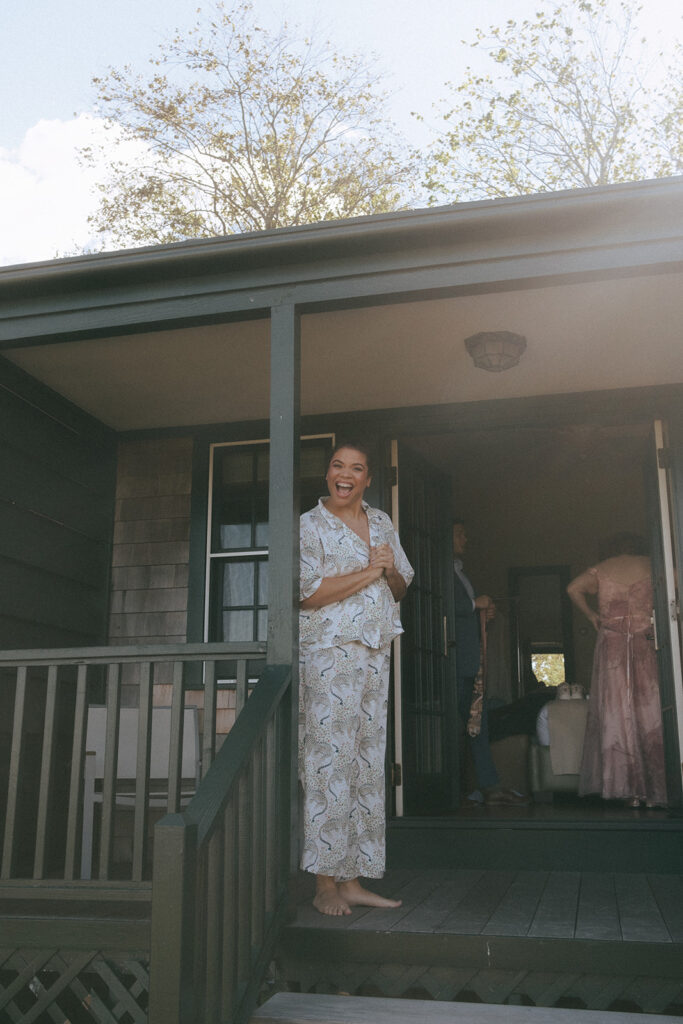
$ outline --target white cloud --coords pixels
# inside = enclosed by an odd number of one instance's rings
[[[28,130],[17,150],[0,149],[0,266],[52,259],[60,255],[70,255],[92,242],[92,234],[86,220],[98,202],[94,184],[104,176],[105,167],[87,168],[80,165],[78,150],[102,139],[105,121],[83,113],[71,120],[42,120]]]

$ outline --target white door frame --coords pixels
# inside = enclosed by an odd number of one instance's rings
[[[394,711],[394,763],[401,766],[401,771],[394,784],[395,817],[404,817],[404,797],[402,764],[403,760],[402,696],[401,657],[401,635],[393,640],[393,689]],[[399,525],[399,478],[398,455],[398,440],[391,440],[391,464],[393,475],[393,481],[391,489],[391,515],[393,526],[400,538]]]
[[[672,523],[672,504],[669,474],[663,463],[659,453],[666,449],[666,432],[663,420],[654,420],[655,453],[657,472],[664,569],[664,581],[668,614],[665,624],[655,623],[657,629],[667,629],[671,656],[674,700],[679,746],[683,745],[683,672],[681,654],[681,633],[680,610],[678,603],[676,589],[676,566],[681,564],[681,552],[678,552],[678,562],[674,549]],[[683,760],[680,768],[683,775]]]

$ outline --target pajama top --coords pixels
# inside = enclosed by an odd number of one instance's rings
[[[394,599],[386,579],[383,575],[355,594],[321,608],[300,611],[300,648],[302,652],[325,649],[350,642],[359,642],[370,648],[381,649],[402,632],[398,605]],[[321,498],[317,506],[301,516],[300,549],[300,601],[316,593],[324,578],[344,575],[367,568],[369,564],[369,550],[364,541],[337,516],[326,508],[325,499]],[[402,548],[389,516],[363,502],[369,525],[370,540],[373,547],[388,543],[392,549],[396,568],[408,586],[415,575]]]

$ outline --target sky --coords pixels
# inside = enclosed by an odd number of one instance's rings
[[[96,204],[95,184],[98,174],[79,165],[76,151],[101,131],[91,79],[109,68],[127,65],[144,72],[147,60],[176,29],[191,28],[202,0],[24,0],[5,7],[0,25],[0,266],[72,255],[88,245],[90,233],[86,219]],[[283,19],[331,40],[340,51],[375,54],[392,95],[392,113],[398,125],[418,144],[421,130],[410,116],[411,109],[428,115],[432,102],[446,96],[445,82],[458,80],[474,56],[469,46],[477,29],[531,16],[544,5],[541,0],[254,0],[258,19],[265,27],[276,28]],[[683,39],[683,17],[680,0],[645,0],[644,28],[649,38]]]

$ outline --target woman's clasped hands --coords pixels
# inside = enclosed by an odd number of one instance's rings
[[[394,570],[394,556],[392,548],[387,542],[370,548],[370,567],[382,570],[378,573],[378,577]]]

